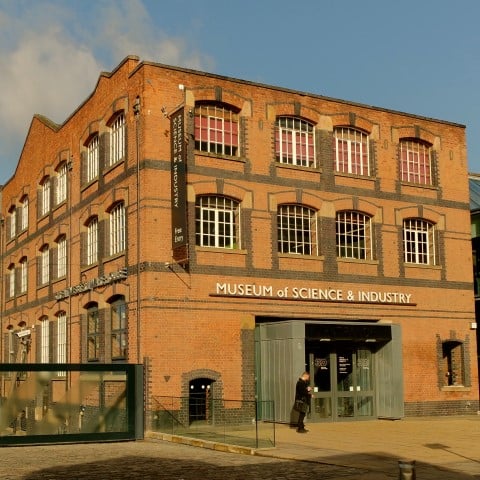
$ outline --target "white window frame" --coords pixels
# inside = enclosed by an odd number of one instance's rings
[[[67,164],[65,161],[59,168],[57,172],[56,191],[56,204],[59,205],[67,199],[67,175],[68,169]]]
[[[67,243],[66,236],[62,236],[57,243],[57,278],[65,277],[67,273]]]
[[[41,210],[40,212],[41,216],[46,215],[50,210],[50,178],[46,177],[43,181],[41,185]]]
[[[434,224],[424,219],[418,218],[409,218],[403,220],[403,231],[404,259],[405,263],[425,265],[436,265],[435,227]]]
[[[335,172],[344,173],[366,176],[370,176],[369,141],[369,135],[362,131],[348,127],[336,127],[334,130],[335,146]],[[343,152],[343,158],[340,157]]]
[[[67,363],[67,314],[63,311],[58,313],[57,318],[57,360],[56,358],[57,363]],[[61,371],[57,374],[61,375]]]
[[[9,298],[14,298],[15,294],[15,269],[14,265],[11,265],[8,270],[8,292]]]
[[[240,154],[240,139],[238,115],[234,110],[226,107],[213,104],[198,104],[195,108],[194,130],[195,140],[195,148],[200,151],[214,154],[238,157]]]
[[[240,243],[240,203],[233,199],[221,196],[198,196],[196,204],[196,245],[204,247],[224,248],[231,249],[241,248]]]
[[[49,283],[50,279],[50,250],[48,245],[44,245],[40,251],[41,257],[40,261],[41,263],[41,268],[40,277],[41,285],[45,285]]]
[[[125,206],[123,202],[121,202],[114,206],[110,212],[110,255],[114,255],[124,251],[126,246],[126,234],[125,211]]]
[[[21,217],[21,229],[22,231],[27,229],[28,228],[29,220],[29,199],[27,195],[26,197],[24,197],[21,203],[22,204]]]
[[[305,206],[296,204],[286,204],[278,206],[277,217],[278,241],[278,251],[281,253],[311,255],[318,255],[317,242],[317,216],[315,210]]]
[[[121,112],[115,119],[110,127],[110,147],[109,166],[112,166],[117,163],[123,160],[125,155],[125,115]]]
[[[336,239],[337,257],[361,260],[373,260],[373,239],[372,220],[370,216],[361,212],[348,210],[342,211],[336,213]]]
[[[433,185],[432,164],[432,150],[430,146],[424,142],[419,141],[415,139],[402,139],[400,142],[400,171],[402,181],[415,183],[422,185]]]
[[[40,363],[49,363],[50,343],[50,337],[49,333],[50,327],[50,322],[48,318],[43,318],[40,323]]]
[[[99,135],[97,134],[92,137],[87,147],[87,159],[86,178],[87,182],[90,182],[97,178],[99,174]]]
[[[312,168],[316,167],[315,128],[313,124],[307,121],[297,117],[285,116],[277,117],[276,124],[276,132],[275,147],[276,159],[279,163]]]
[[[86,259],[87,265],[92,265],[98,261],[98,218],[93,216],[87,225],[86,244]]]
[[[27,292],[28,284],[28,261],[27,257],[23,257],[19,262],[20,266],[20,270],[19,279],[20,279],[19,286],[19,290],[22,294]]]

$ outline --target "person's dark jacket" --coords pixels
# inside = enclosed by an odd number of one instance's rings
[[[309,381],[302,379],[304,378],[299,378],[296,384],[295,399],[296,400],[300,400],[306,403],[309,403],[310,398],[310,394],[308,390],[309,385]]]

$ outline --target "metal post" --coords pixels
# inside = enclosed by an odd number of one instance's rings
[[[416,480],[415,464],[415,460],[400,460],[398,461],[399,467],[399,475],[398,479],[401,480]]]

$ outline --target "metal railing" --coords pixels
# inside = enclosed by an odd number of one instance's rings
[[[147,416],[147,430],[168,434],[195,438],[203,440],[253,448],[267,448],[275,446],[275,430],[274,401],[261,401],[231,400],[216,398],[207,398],[195,395],[188,397],[158,396],[152,397],[151,408]]]

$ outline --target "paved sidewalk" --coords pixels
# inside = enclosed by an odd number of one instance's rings
[[[457,480],[480,479],[480,415],[477,416],[421,418],[392,421],[382,420],[358,422],[307,425],[310,431],[306,434],[300,434],[285,425],[276,425],[276,448],[253,450],[175,437],[167,441],[150,439],[134,442],[14,447],[6,447],[1,450],[0,480],[136,480],[244,480],[248,479],[263,480],[393,480],[399,478],[398,459],[416,460],[416,480]],[[200,448],[192,445],[202,445],[209,448]]]

